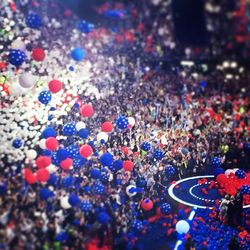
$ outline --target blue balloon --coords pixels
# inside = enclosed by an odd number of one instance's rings
[[[100,179],[101,177],[101,173],[99,169],[95,168],[94,168],[92,169],[91,170],[91,177],[94,179]]]
[[[200,86],[201,88],[205,88],[207,85],[206,80],[205,82],[204,80],[200,82]]]
[[[96,194],[100,195],[104,193],[105,192],[105,188],[103,184],[99,182],[95,182],[92,187],[92,191]]]
[[[61,232],[60,233],[56,235],[55,240],[61,242],[67,241],[68,240],[68,236],[67,232],[63,231]]]
[[[49,198],[54,196],[54,194],[50,189],[46,188],[41,188],[39,194],[39,195],[42,200],[46,200],[49,199]]]
[[[81,156],[80,155],[77,157],[73,158],[73,167],[76,168],[81,168],[85,164],[87,160]]]
[[[67,150],[68,149],[61,148],[56,151],[56,155],[59,161],[62,161],[68,158],[69,154]]]
[[[78,158],[80,156],[79,151],[79,147],[77,145],[71,144],[73,145],[68,145],[70,146],[66,147],[66,149],[70,158],[75,159],[73,158]]]
[[[22,140],[17,138],[18,139],[14,139],[12,142],[12,146],[15,148],[19,148],[22,147],[23,143]]]
[[[136,187],[137,185],[140,189],[141,188],[145,187],[147,183],[144,177],[143,177],[139,178],[139,179],[136,183]]]
[[[243,185],[240,190],[240,193],[244,195],[245,194],[250,194],[250,186],[248,185]]]
[[[57,179],[58,181],[57,175],[53,173],[54,174],[50,174],[50,177],[48,181],[47,180],[47,184],[52,185],[56,185]]]
[[[140,220],[136,219],[132,221],[132,225],[131,226],[134,231],[141,232],[143,229],[143,222]]]
[[[42,133],[42,137],[46,139],[50,137],[56,137],[57,135],[57,133],[55,129],[51,127],[47,127],[47,129],[46,127]]]
[[[83,33],[88,33],[92,31],[93,31],[94,27],[94,24],[86,22],[87,21],[81,20],[77,22],[77,26],[76,24],[78,30]]]
[[[66,123],[63,127],[62,131],[63,135],[68,136],[73,136],[76,132],[77,131],[74,123]]]
[[[105,212],[100,212],[97,217],[98,222],[102,224],[107,224],[110,220],[110,216]]]
[[[85,51],[83,49],[79,48],[76,48],[72,50],[71,53],[71,57],[76,61],[80,61],[84,59],[85,57]]]
[[[118,128],[123,130],[128,128],[129,122],[127,117],[125,116],[120,116],[116,121],[116,125]]]
[[[171,165],[167,165],[165,171],[166,176],[169,177],[173,176],[175,173],[175,168]]]
[[[244,145],[244,149],[248,154],[250,151],[250,142],[246,142]]]
[[[37,14],[33,13],[31,13],[27,15],[25,19],[25,22],[26,24],[29,28],[38,29],[42,26],[42,21],[41,17]]]
[[[77,206],[80,202],[80,201],[79,197],[75,194],[70,194],[68,200],[69,204],[73,207]]]
[[[102,169],[101,176],[101,181],[105,183],[107,183],[109,179],[109,175],[107,171],[103,171]]]
[[[69,69],[70,71],[74,71],[74,67],[72,66],[70,66]]]
[[[83,139],[87,139],[89,135],[89,130],[85,128],[81,129],[78,131],[79,138],[80,137]]]
[[[21,50],[16,49],[12,49],[11,51],[10,49],[10,52],[8,56],[8,59],[9,63],[17,67],[21,66],[24,62],[26,59],[26,54]]]
[[[64,178],[61,180],[61,182],[62,186],[66,187],[66,188],[71,186],[72,185],[74,181],[74,177],[73,176],[69,176]]]
[[[160,161],[161,161],[164,156],[164,154],[162,150],[154,150],[153,156],[155,160]]]
[[[82,212],[89,212],[93,207],[92,203],[88,200],[83,200],[80,204],[80,208]]]
[[[218,174],[223,174],[224,172],[223,168],[219,167],[217,168],[215,168],[214,171],[213,171],[215,176],[220,175]]]
[[[151,146],[149,142],[143,142],[141,145],[141,149],[144,151],[148,152],[151,148]]]
[[[213,167],[220,167],[222,165],[221,158],[217,156],[215,156],[214,158],[213,156],[211,163]]]
[[[118,171],[123,168],[123,161],[121,160],[115,160],[112,165],[108,166],[111,171],[114,172]]]
[[[0,195],[2,196],[7,194],[7,186],[4,184],[0,184]]]
[[[112,165],[113,161],[113,155],[109,153],[105,152],[107,153],[102,154],[101,158],[100,156],[100,161],[103,166],[108,166],[108,167]]]
[[[163,203],[160,207],[160,210],[162,214],[167,215],[171,210],[171,206],[167,203]]]
[[[41,102],[41,103],[46,105],[51,101],[52,97],[52,95],[50,91],[42,91],[41,93],[40,91],[38,98],[39,102]]]
[[[240,179],[244,179],[246,176],[246,174],[244,170],[238,169],[235,173],[236,176]]]
[[[57,152],[53,152],[51,155],[51,163],[54,165],[59,167],[60,166],[60,162],[62,162],[58,159]]]
[[[111,18],[118,19],[119,19],[125,16],[127,12],[125,12],[127,11],[122,9],[118,10],[119,9],[115,10],[117,9],[113,10],[108,10],[104,12],[104,15]]]

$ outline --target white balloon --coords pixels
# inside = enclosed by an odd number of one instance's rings
[[[233,171],[233,173],[236,173],[237,170],[239,170],[239,168],[234,168]]]
[[[234,174],[235,173],[233,169],[227,169],[225,172],[226,177],[227,176],[231,174],[232,172]]]
[[[83,122],[81,121],[76,123],[76,128],[78,132],[80,129],[86,128],[86,124]]]
[[[103,132],[99,132],[97,135],[97,141],[100,142],[103,140],[105,142],[107,142],[109,137],[107,133]]]
[[[128,117],[129,126],[130,125],[133,127],[134,126],[136,121],[135,120],[133,117]]]
[[[37,156],[37,152],[35,150],[31,149],[26,152],[26,157],[30,160],[34,160]]]
[[[57,171],[57,167],[55,165],[51,164],[46,168],[50,173],[55,173]]]
[[[31,74],[27,72],[23,73],[19,78],[19,82],[20,86],[22,86],[24,88],[30,88],[34,86],[36,82],[36,77]]]
[[[21,87],[17,82],[13,82],[9,87],[8,89],[10,93],[10,95],[15,96],[13,97],[18,97],[27,93],[27,90]]]
[[[71,206],[68,201],[69,196],[68,198],[68,196],[65,196],[60,199],[60,204],[62,208],[67,209],[71,208]]]
[[[184,220],[181,220],[177,222],[176,227],[176,231],[180,234],[185,234],[189,231],[190,227],[189,223],[188,222]]]
[[[46,139],[41,139],[39,142],[39,147],[42,149],[46,149]]]
[[[16,49],[24,51],[26,50],[26,46],[24,42],[20,40],[16,40],[12,42],[11,47],[12,49]]]

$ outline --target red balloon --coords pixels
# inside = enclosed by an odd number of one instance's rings
[[[225,174],[220,174],[216,177],[216,181],[220,184],[225,184],[227,182],[227,178]]]
[[[51,158],[47,156],[39,156],[36,160],[36,164],[38,168],[45,168],[51,164]]]
[[[53,151],[55,151],[56,150],[58,146],[58,142],[56,138],[52,137],[48,137],[50,138],[47,138],[45,144],[47,149]]]
[[[41,48],[34,48],[32,51],[32,56],[33,60],[38,61],[43,61],[45,57],[45,53],[43,49]]]
[[[32,172],[29,168],[24,168],[23,173],[25,180],[27,176],[33,173]]]
[[[38,181],[40,182],[44,182],[48,181],[49,177],[50,179],[50,174],[48,170],[44,168],[41,168],[43,169],[39,169],[36,173],[37,173],[37,177],[36,175]]]
[[[36,183],[37,179],[35,175],[31,173],[32,174],[27,175],[25,179],[28,184],[32,185]]]
[[[70,158],[66,158],[65,160],[61,161],[60,165],[63,170],[69,170],[73,163],[73,160]]]
[[[113,126],[111,122],[107,121],[103,123],[101,127],[102,131],[105,132],[112,132],[113,128]]]
[[[51,80],[48,85],[49,89],[52,93],[56,93],[60,91],[62,88],[62,82],[61,82],[57,80]]]
[[[93,108],[91,104],[87,104],[83,106],[80,111],[81,115],[85,117],[91,117],[94,113],[94,112]]]
[[[80,150],[80,155],[85,158],[87,158],[92,155],[93,151],[92,147],[87,144],[81,146],[79,152]]]
[[[132,171],[134,166],[134,163],[132,161],[128,160],[127,160],[123,162],[123,167],[125,171]]]
[[[148,211],[152,209],[153,207],[153,203],[150,199],[146,199],[141,202],[141,206],[143,210]]]

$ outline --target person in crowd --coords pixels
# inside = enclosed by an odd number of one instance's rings
[[[227,218],[227,214],[228,206],[230,202],[230,198],[229,195],[225,195],[225,196],[221,201],[219,208],[219,217],[221,222],[224,223],[225,223]]]

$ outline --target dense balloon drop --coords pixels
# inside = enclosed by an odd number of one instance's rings
[[[206,22],[196,19],[202,6],[174,1],[151,0],[147,1],[104,1],[2,0],[0,4],[0,159],[0,218],[1,230],[0,249],[103,249],[180,249],[188,248],[205,249],[235,249],[249,250],[250,242],[250,178],[249,167],[250,145],[249,134],[250,94],[248,58],[250,53],[247,18],[248,14],[247,1],[238,1],[232,11],[231,1],[206,1],[201,16],[206,16]],[[177,8],[185,5],[194,10],[191,16],[201,26],[190,30],[191,20],[185,20],[186,27],[180,23],[185,19],[186,7],[179,14]]]

